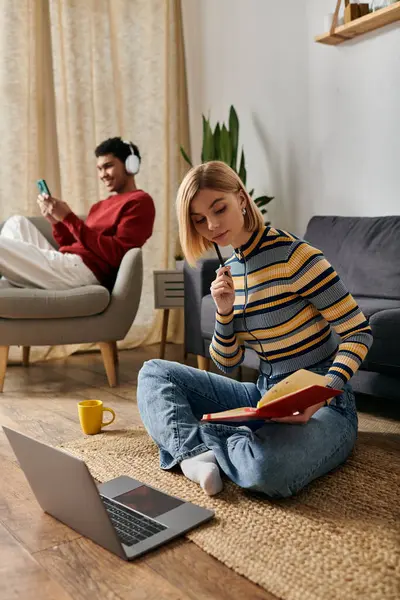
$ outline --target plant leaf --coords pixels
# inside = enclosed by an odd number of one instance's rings
[[[186,153],[182,146],[180,146],[180,151],[184,159],[190,166],[191,167],[193,167],[192,163],[190,159]]]
[[[212,131],[210,125],[209,120],[203,116],[203,144],[201,158],[202,162],[207,162],[214,159],[214,144]]]
[[[254,188],[249,192],[249,196],[252,197],[254,192]]]
[[[230,166],[232,154],[230,135],[224,123],[221,130],[220,140],[221,160]]]
[[[217,122],[213,136],[214,142],[214,160],[221,160],[220,141],[221,134],[221,130],[219,122]]]
[[[238,174],[244,186],[246,186],[247,173],[246,171],[245,164],[245,160],[243,148],[242,150],[240,164],[240,166]]]
[[[270,203],[274,198],[275,197],[271,197],[264,195],[265,196],[261,196],[254,199],[254,201],[259,208],[263,207]]]
[[[237,173],[237,158],[238,150],[239,128],[239,121],[236,112],[232,104],[230,108],[229,121],[229,132],[231,144],[231,151],[232,155],[231,158],[230,165]]]

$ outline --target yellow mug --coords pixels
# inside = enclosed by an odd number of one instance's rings
[[[102,427],[109,425],[115,420],[115,412],[110,408],[103,406],[103,402],[99,400],[86,400],[78,403],[78,410],[81,427],[84,433],[90,435],[100,433]],[[108,411],[112,414],[112,420],[103,423],[103,412]]]

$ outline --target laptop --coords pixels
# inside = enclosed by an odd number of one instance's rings
[[[96,543],[126,560],[131,560],[183,534],[189,530],[213,518],[214,512],[160,491],[135,479],[125,476],[119,477],[97,486],[84,461],[63,450],[57,449],[3,425],[4,431],[38,502],[44,511]]]

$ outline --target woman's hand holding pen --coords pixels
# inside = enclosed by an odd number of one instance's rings
[[[217,308],[218,313],[222,315],[227,315],[232,312],[235,296],[235,292],[232,278],[229,266],[224,266],[219,268],[216,279],[212,283],[210,288],[212,297]]]

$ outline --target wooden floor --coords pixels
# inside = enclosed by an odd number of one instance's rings
[[[0,432],[0,600],[84,600],[171,599],[193,600],[234,599],[273,600],[273,596],[235,573],[205,553],[185,538],[167,545],[130,563],[123,561],[42,512],[33,495],[1,429]],[[135,400],[137,375],[143,361],[157,356],[158,346],[120,352],[120,386],[111,390],[108,386],[100,355],[96,353],[73,356],[65,360],[34,364],[27,368],[17,365],[8,366],[3,394],[0,394],[0,425],[8,425],[53,445],[79,437],[81,433],[77,415],[76,403],[83,399],[99,399],[116,410],[117,418],[111,428],[125,428],[140,422]],[[167,345],[167,359],[182,360],[182,347]]]

